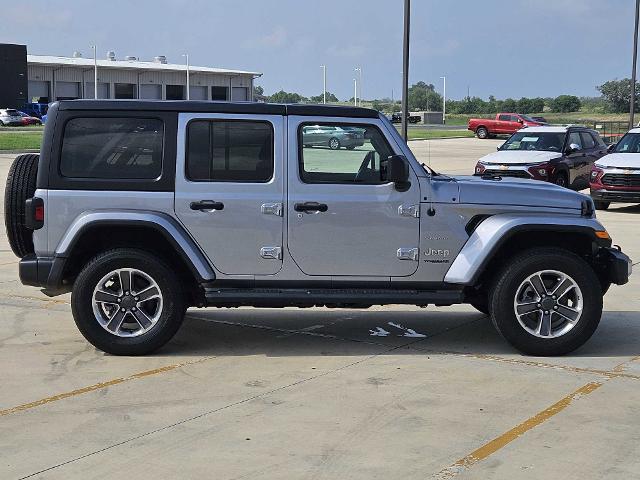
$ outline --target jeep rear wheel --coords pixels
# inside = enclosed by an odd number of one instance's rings
[[[27,228],[25,222],[25,204],[26,200],[33,197],[36,189],[36,180],[39,158],[39,154],[27,154],[17,156],[11,166],[7,177],[5,193],[5,224],[8,240],[11,248],[15,255],[21,258],[34,252],[33,231]]]
[[[499,275],[491,296],[491,309],[494,326],[512,345],[523,353],[540,356],[565,355],[583,345],[594,333],[599,323],[602,312],[602,291],[597,276],[591,267],[581,258],[569,251],[552,248],[540,248],[526,251],[512,259]]]
[[[85,338],[98,349],[116,355],[142,355],[152,352],[165,344],[175,335],[183,320],[185,311],[184,296],[180,288],[180,281],[169,267],[158,258],[141,250],[129,249],[116,249],[100,254],[90,261],[77,277],[72,292],[72,312],[77,326]]]

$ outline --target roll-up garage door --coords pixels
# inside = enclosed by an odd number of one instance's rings
[[[76,99],[80,97],[79,92],[79,82],[56,82],[55,87],[55,93],[56,99]]]
[[[191,100],[208,100],[208,87],[204,86],[190,86],[190,90],[189,95]]]
[[[141,84],[140,87],[140,99],[162,99],[162,89],[161,85],[153,84]]]
[[[49,81],[34,81],[30,80],[28,83],[28,95],[29,101],[33,101],[33,99],[45,98],[49,98]]]
[[[247,92],[247,88],[245,87],[233,87],[232,93],[232,97],[233,101],[246,101],[248,98]]]
[[[109,83],[104,83],[98,82],[98,99],[110,99],[109,90]],[[85,93],[84,98],[91,99],[95,98],[94,82],[88,82],[85,86]]]

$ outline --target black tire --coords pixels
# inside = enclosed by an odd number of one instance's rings
[[[349,150],[354,150],[356,147],[353,145],[349,145],[351,146],[347,146],[346,149]]]
[[[488,298],[477,298],[470,302],[470,305],[480,312],[486,315],[490,315]]]
[[[568,177],[566,173],[567,172],[561,171],[556,174],[554,178],[553,183],[559,186],[566,188],[568,188]]]
[[[341,145],[339,139],[338,139],[334,137],[330,139],[328,144],[330,149],[335,150],[341,149],[340,148]]]
[[[609,208],[610,204],[610,202],[595,200],[594,199],[594,203],[596,210],[606,210]]]
[[[172,269],[159,258],[142,250],[121,248],[103,252],[92,259],[84,268],[75,280],[71,300],[72,313],[76,324],[83,336],[93,345],[104,352],[116,355],[136,356],[151,353],[166,344],[176,333],[182,324],[186,308],[184,294],[181,288],[181,282]],[[111,272],[123,268],[132,268],[143,272],[155,281],[162,296],[162,305],[157,322],[148,331],[137,336],[127,337],[117,335],[109,331],[100,324],[93,309],[93,294],[94,290],[103,277]],[[116,312],[119,307],[115,305]]]
[[[490,308],[494,325],[504,338],[522,353],[539,356],[552,356],[566,354],[582,346],[593,334],[597,328],[602,314],[602,298],[603,294],[599,280],[592,268],[580,257],[569,251],[557,248],[538,248],[528,250],[511,259],[499,274],[492,290]],[[519,322],[514,310],[514,301],[521,285],[529,276],[544,270],[551,270],[560,272],[571,277],[582,292],[582,312],[577,322],[568,332],[556,337],[541,338],[527,331]]]
[[[485,139],[489,138],[489,133],[486,127],[478,127],[475,132],[478,139]]]
[[[32,237],[33,231],[25,227],[25,204],[26,200],[33,197],[36,189],[36,181],[39,158],[39,154],[25,154],[17,156],[10,167],[6,183],[4,208],[5,212],[5,227],[10,246],[15,255],[21,258],[35,251]]]

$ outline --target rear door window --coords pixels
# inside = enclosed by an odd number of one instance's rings
[[[60,174],[65,177],[74,178],[109,179],[155,179],[161,176],[162,168],[164,126],[162,120],[146,118],[81,118],[77,117],[68,121],[65,127],[60,158]]]

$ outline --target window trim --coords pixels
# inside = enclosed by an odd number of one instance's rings
[[[304,168],[304,157],[303,152],[304,146],[302,136],[302,129],[307,126],[328,126],[339,127],[343,126],[361,128],[375,128],[384,140],[390,152],[394,155],[395,153],[391,143],[381,128],[376,123],[362,123],[350,122],[328,121],[314,121],[312,120],[299,123],[296,138],[298,145],[298,169],[297,173],[299,181],[305,184],[314,185],[341,185],[364,186],[374,186],[387,185],[393,182],[365,183],[356,183],[352,181],[346,181],[342,182],[334,181],[308,181],[303,176],[303,172],[308,173]]]
[[[118,115],[100,116],[86,116],[80,115],[65,119],[62,126],[60,135],[59,152],[57,166],[57,173],[61,179],[69,181],[100,182],[121,182],[125,183],[148,182],[157,182],[163,177],[164,171],[166,144],[166,123],[163,118],[150,116],[122,116]],[[161,139],[160,166],[160,170],[157,176],[148,178],[116,178],[67,176],[62,171],[62,156],[64,147],[66,130],[69,123],[79,119],[124,119],[147,120],[155,120],[160,122],[162,126]]]
[[[184,159],[184,177],[187,182],[196,183],[213,183],[252,184],[266,184],[272,182],[275,176],[275,129],[273,123],[267,120],[241,119],[213,118],[208,118],[193,118],[187,121],[184,131],[185,152]],[[271,137],[271,174],[269,178],[265,180],[247,181],[219,179],[210,179],[206,180],[192,179],[188,174],[189,152],[189,130],[192,122],[225,123],[255,123],[265,124],[269,126]]]

